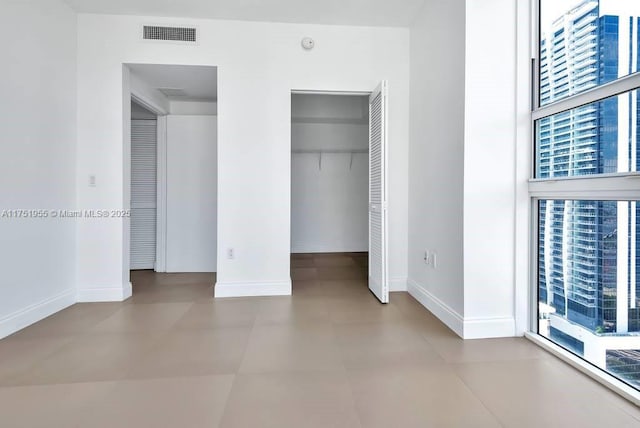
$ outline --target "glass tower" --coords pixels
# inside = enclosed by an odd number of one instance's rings
[[[640,331],[639,289],[637,285],[640,274],[635,268],[638,264],[640,249],[636,225],[640,210],[635,201],[543,200],[539,203],[538,289],[540,302],[546,305],[552,317],[558,317],[593,334],[594,338],[609,334],[622,335]],[[543,30],[540,46],[540,104],[544,105],[590,88],[604,84],[640,70],[640,17],[615,12],[615,2],[585,0],[554,21],[551,27]],[[565,177],[635,171],[640,167],[640,154],[637,143],[640,133],[638,91],[631,92],[580,107],[542,119],[537,124],[537,178]],[[581,355],[584,351],[584,337],[577,337],[570,328],[560,329],[551,322],[548,335],[555,341]]]

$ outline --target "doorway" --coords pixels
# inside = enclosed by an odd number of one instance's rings
[[[331,287],[330,281],[348,280],[369,288],[383,304],[388,302],[388,281],[384,279],[386,274],[386,198],[385,159],[386,134],[384,101],[387,92],[377,90],[372,94],[293,92],[291,100],[291,241],[293,294],[304,285],[301,281],[314,280]],[[372,254],[374,265],[370,263]]]
[[[130,151],[124,150],[130,157],[124,161],[130,168],[129,180],[131,217],[129,228],[129,267],[134,296],[148,291],[156,297],[165,295],[157,289],[166,289],[166,295],[176,295],[174,287],[193,288],[189,295],[198,294],[201,288],[212,299],[217,264],[217,67],[143,64],[127,64],[131,100]]]

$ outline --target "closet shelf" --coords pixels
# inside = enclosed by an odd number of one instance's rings
[[[322,158],[323,154],[350,154],[350,160],[349,169],[351,170],[353,166],[354,159],[354,155],[360,153],[369,153],[369,149],[329,149],[325,150],[321,149],[302,149],[298,150],[292,150],[292,154],[318,154],[318,166],[319,170],[322,170]]]

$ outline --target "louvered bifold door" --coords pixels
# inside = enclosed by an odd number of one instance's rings
[[[157,173],[157,120],[132,120],[131,125],[131,232],[130,269],[154,269],[156,257],[156,203]]]
[[[382,303],[387,303],[389,298],[388,292],[389,288],[388,280],[387,191],[386,175],[387,161],[387,137],[386,133],[387,97],[387,84],[384,80],[377,89],[371,94],[369,104],[369,238],[369,288]]]

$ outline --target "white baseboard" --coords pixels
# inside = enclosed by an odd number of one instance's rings
[[[515,317],[509,317],[465,318],[459,314],[431,293],[424,287],[415,281],[408,279],[408,290],[411,295],[456,333],[461,337],[465,339],[474,339],[508,337],[514,337],[516,332],[515,327]]]
[[[162,273],[211,273],[216,272],[217,268],[214,264],[214,266],[174,266],[170,265],[163,270]],[[155,270],[156,273],[161,271]]]
[[[406,292],[408,289],[407,282],[407,278],[405,277],[394,277],[396,278],[391,278],[389,282],[389,291],[392,292],[399,292],[401,291]]]
[[[0,339],[4,338],[55,313],[60,311],[76,303],[76,289],[70,289],[53,297],[29,306],[0,319]]]
[[[271,296],[283,296],[292,294],[292,284],[290,279],[285,281],[268,281],[246,282],[216,282],[214,289],[214,297],[218,298],[229,297]]]
[[[364,247],[359,245],[349,246],[338,248],[335,246],[329,245],[325,247],[321,246],[305,246],[303,245],[299,246],[293,245],[291,249],[291,254],[307,254],[330,253],[361,253],[368,252],[368,247],[366,243]]]
[[[464,318],[464,339],[471,339],[496,338],[505,337],[515,337],[515,318],[511,317],[492,317],[490,318]]]
[[[408,279],[408,293],[417,300],[459,336],[464,338],[464,321],[463,317],[450,307],[428,291],[422,286],[412,279]]]
[[[81,303],[104,302],[120,302],[132,297],[132,285],[130,281],[122,286],[95,288],[79,288],[77,291],[77,302]]]

